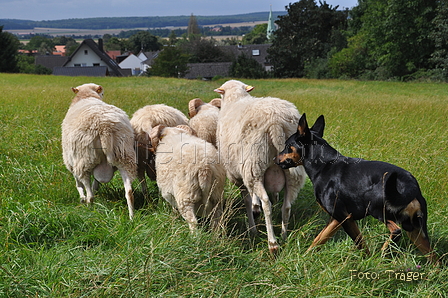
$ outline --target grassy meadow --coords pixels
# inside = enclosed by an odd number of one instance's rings
[[[325,225],[328,218],[315,202],[312,186],[308,181],[293,206],[289,238],[281,244],[281,251],[276,259],[269,254],[262,216],[257,238],[250,237],[246,230],[245,210],[236,189],[229,184],[226,188],[225,231],[211,232],[204,224],[195,235],[190,234],[187,223],[159,196],[156,185],[150,182],[152,202],[139,208],[133,221],[129,221],[122,183],[119,175],[100,189],[92,206],[80,205],[74,179],[62,163],[60,125],[74,95],[69,88],[92,82],[103,85],[105,92],[104,100],[121,108],[131,116],[139,108],[147,104],[166,103],[187,113],[188,100],[198,97],[208,101],[218,96],[212,91],[226,80],[210,82],[155,78],[91,78],[0,74],[0,246],[0,297],[320,297],[410,297],[444,297],[448,291],[448,270],[445,265],[430,266],[405,236],[384,255],[380,248],[389,235],[386,226],[371,218],[361,220],[359,226],[373,255],[367,257],[355,248],[351,240],[342,230],[318,251],[304,253],[314,238]],[[294,102],[301,113],[306,112],[310,125],[322,113],[326,118],[325,138],[344,155],[387,161],[407,169],[418,179],[429,208],[428,230],[433,247],[443,257],[448,251],[448,119],[448,89],[447,84],[285,79],[281,80],[243,80],[254,87],[253,96],[275,96]],[[276,236],[280,235],[280,202],[273,205]],[[137,202],[140,206],[143,199],[136,181],[134,187]]]

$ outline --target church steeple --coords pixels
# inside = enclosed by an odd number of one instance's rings
[[[272,6],[271,4],[270,10],[268,22],[267,33],[267,39],[270,40],[273,36],[273,32],[275,31],[275,27],[274,20],[272,16]]]

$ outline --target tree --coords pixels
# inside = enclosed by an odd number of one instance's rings
[[[52,75],[52,70],[48,68],[41,65],[35,65],[35,57],[31,55],[27,55],[21,54],[19,55],[18,56],[18,73],[36,74]]]
[[[161,49],[162,45],[159,43],[158,38],[147,31],[140,31],[130,37],[128,41],[129,49],[131,51],[136,54],[140,52],[141,51],[156,51]]]
[[[198,63],[221,62],[228,62],[232,61],[232,57],[227,53],[222,50],[222,48],[215,46],[215,39],[207,39],[196,36],[195,38],[191,38],[188,40],[185,39],[179,43],[179,47],[184,53],[188,54],[190,58],[189,63]]]
[[[12,73],[18,71],[17,62],[17,55],[20,42],[14,35],[8,32],[3,32],[3,26],[0,26],[0,72]]]
[[[448,79],[448,1],[439,1],[437,9],[437,14],[433,21],[434,28],[430,36],[434,43],[435,47],[430,60],[433,64],[436,70],[441,72],[442,77],[446,80]]]
[[[387,79],[393,77],[402,77],[412,73],[419,69],[424,69],[429,67],[428,63],[430,56],[434,51],[434,42],[430,37],[433,27],[432,21],[435,16],[435,11],[437,0],[390,0],[386,1],[378,0],[368,0],[365,12],[361,18],[362,23],[362,27],[358,33],[364,36],[366,43],[365,45],[368,50],[369,68],[372,68],[378,75],[378,79]]]
[[[252,31],[251,31],[243,37],[243,44],[263,44],[268,43],[267,32],[267,28],[268,24],[259,24],[254,27]]]
[[[105,44],[105,49],[109,51],[120,50],[124,50],[123,48],[123,44],[119,38],[115,37],[111,37],[107,39],[107,40],[108,41],[104,40]]]
[[[37,50],[41,55],[45,55],[53,52],[55,48],[54,49],[54,44],[52,39],[51,39],[46,36],[38,35],[34,35],[26,45],[25,48],[30,51]]]
[[[179,78],[184,77],[188,70],[187,64],[189,60],[189,56],[183,52],[177,44],[178,40],[174,31],[171,31],[168,40],[168,45],[164,46],[163,50],[159,54],[155,59],[153,64],[149,70],[148,68],[147,75],[149,76],[174,77]]]
[[[233,77],[238,78],[257,79],[266,78],[268,75],[261,64],[251,57],[249,57],[243,53],[237,57],[237,60],[232,63],[230,70],[230,76]]]
[[[313,63],[318,60],[326,59],[329,52],[335,47],[341,49],[345,46],[345,39],[340,31],[347,29],[347,21],[348,11],[337,11],[338,6],[333,7],[323,2],[319,7],[314,0],[302,0],[291,4],[287,7],[288,14],[280,16],[276,23],[279,27],[274,33],[274,37],[272,45],[268,51],[268,58],[272,64],[274,69],[274,75],[277,77],[303,77],[305,74],[305,66]]]
[[[201,32],[198,24],[197,21],[196,17],[192,14],[191,15],[189,21],[187,30],[187,34],[189,37],[193,35],[199,35]]]

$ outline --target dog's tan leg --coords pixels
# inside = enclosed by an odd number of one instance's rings
[[[424,255],[428,255],[428,259],[433,263],[437,263],[438,262],[438,258],[436,254],[432,249],[430,246],[429,240],[427,236],[420,230],[419,229],[415,229],[411,232],[407,232],[408,235],[416,246]]]
[[[350,214],[344,221],[342,224],[343,227],[346,232],[353,240],[358,249],[363,250],[364,250],[367,255],[370,255],[370,252],[365,244],[364,240],[358,227],[356,221],[351,218]]]
[[[391,233],[389,238],[383,245],[381,250],[384,251],[386,250],[391,240],[392,241],[398,241],[401,236],[401,228],[394,222],[390,220],[386,220],[386,225],[390,232]]]
[[[308,252],[314,247],[318,245],[321,245],[325,243],[339,230],[341,226],[340,222],[333,218],[331,218],[329,222],[325,228],[320,232],[314,240],[310,247],[308,248],[307,252]]]

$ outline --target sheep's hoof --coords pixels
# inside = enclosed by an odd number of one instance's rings
[[[270,242],[269,243],[269,250],[272,255],[275,256],[277,255],[279,251],[279,247],[277,243],[275,241],[274,243]]]
[[[87,203],[86,198],[87,197],[81,197],[80,199],[80,203],[85,204]]]

